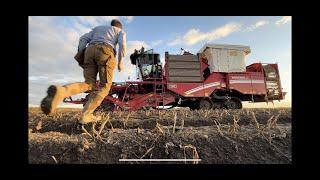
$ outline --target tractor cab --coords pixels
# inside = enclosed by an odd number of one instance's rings
[[[140,50],[135,50],[133,54],[130,55],[131,64],[136,65],[137,69],[138,67],[139,74],[142,78],[143,81],[148,80],[161,79],[162,77],[162,66],[160,60],[160,56],[158,53],[154,53],[153,49],[152,49],[145,51],[143,46]]]

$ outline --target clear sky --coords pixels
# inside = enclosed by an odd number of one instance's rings
[[[276,106],[291,106],[291,46],[292,42],[291,37],[291,16],[285,16],[186,16],[95,16],[57,16],[31,16],[29,19],[29,105],[39,105],[41,100],[46,94],[46,88],[51,84],[56,84],[61,85],[77,81],[83,81],[82,69],[78,66],[73,58],[77,50],[78,41],[80,36],[96,26],[103,24],[110,24],[111,19],[116,18],[123,22],[124,28],[127,34],[127,55],[125,59],[125,71],[120,73],[115,70],[114,81],[126,81],[130,75],[131,80],[135,78],[135,67],[129,63],[129,57],[134,49],[139,49],[142,45],[146,48],[152,48],[161,55],[162,62],[164,58],[164,52],[167,51],[172,54],[179,54],[182,48],[195,53],[206,43],[246,45],[251,47],[251,53],[247,57],[246,63],[248,65],[254,62],[274,63],[278,62],[282,84],[284,91],[288,92],[286,100],[280,103],[275,103]],[[258,106],[262,106],[260,102]]]

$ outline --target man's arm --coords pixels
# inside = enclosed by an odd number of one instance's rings
[[[118,70],[121,71],[122,69],[122,67],[123,59],[126,54],[126,33],[123,31],[121,31],[119,37],[118,41],[119,45],[118,56]]]
[[[92,37],[92,31],[89,31],[91,32],[85,34],[80,37],[78,48],[78,52],[81,51],[86,48],[86,45],[91,41]]]

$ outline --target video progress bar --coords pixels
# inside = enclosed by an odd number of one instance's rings
[[[201,159],[119,159],[119,161],[145,161],[150,162],[152,161],[157,162],[162,162],[160,161],[165,162],[163,161],[170,162],[176,162],[185,161],[183,162],[188,161],[193,161],[191,162],[197,161],[201,161]]]

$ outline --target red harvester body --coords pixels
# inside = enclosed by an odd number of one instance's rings
[[[99,108],[107,110],[114,110],[118,109],[125,110],[136,110],[148,108],[173,107],[188,107],[193,110],[198,109],[224,108],[231,109],[242,109],[242,101],[261,102],[267,102],[275,100],[283,100],[286,93],[282,91],[278,66],[277,64],[269,64],[255,63],[245,67],[245,70],[241,72],[210,72],[209,68],[208,59],[200,53],[196,55],[186,52],[182,55],[169,55],[166,51],[165,56],[165,65],[161,66],[159,54],[153,52],[152,50],[146,51],[142,49],[131,54],[130,58],[132,64],[138,67],[141,81],[129,81],[122,83],[113,83],[108,97],[107,95]],[[79,104],[85,104],[90,94],[79,100],[74,100],[66,98],[63,102]]]

